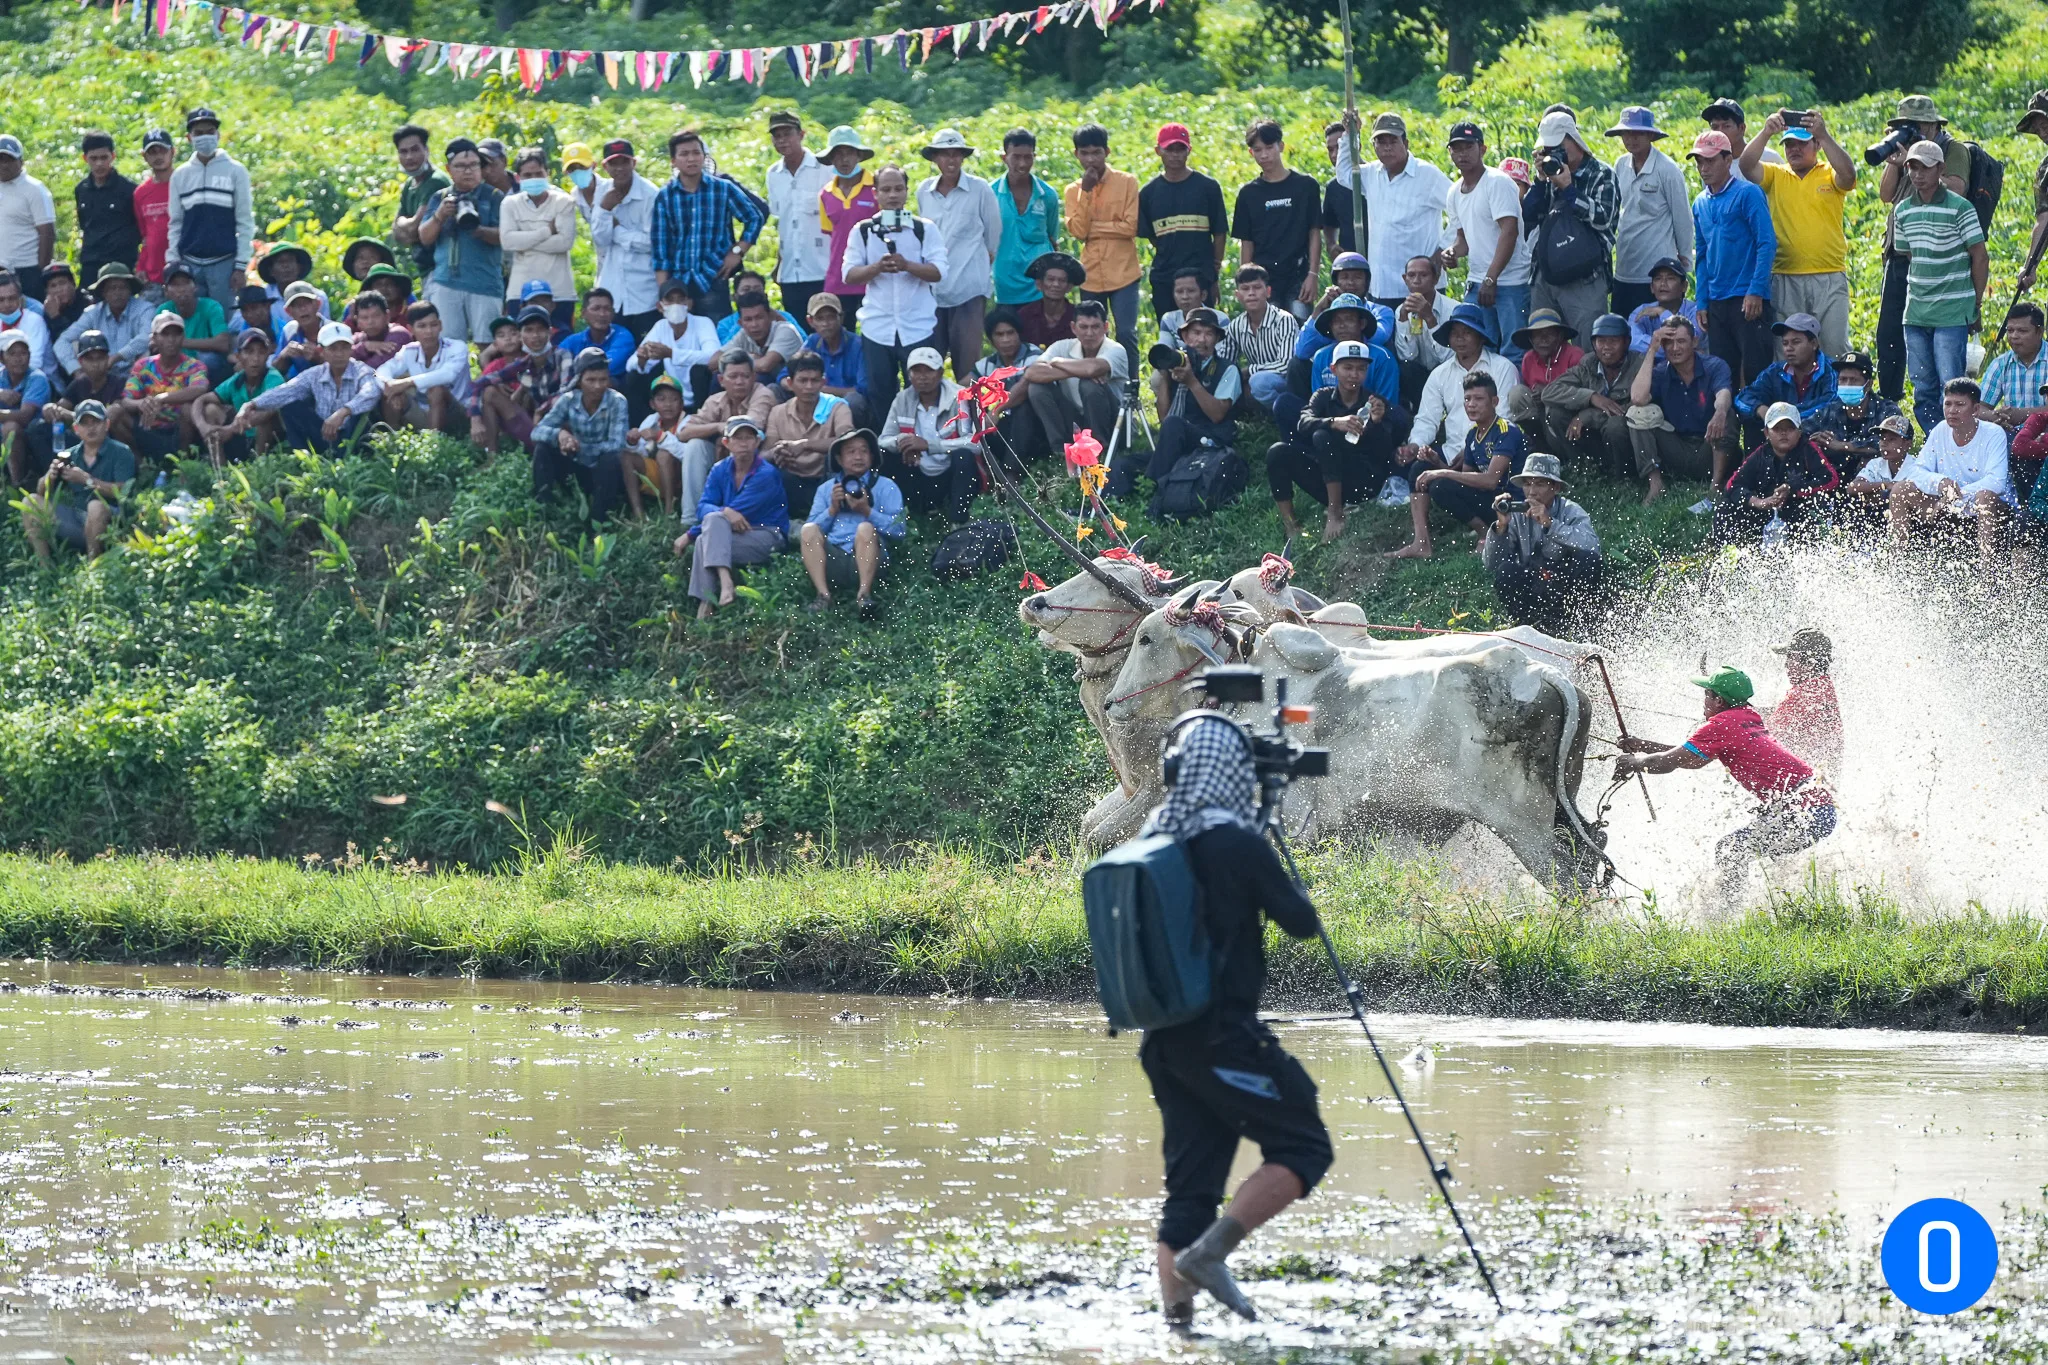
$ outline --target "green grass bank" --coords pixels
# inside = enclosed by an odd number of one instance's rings
[[[777,872],[697,876],[603,862],[561,839],[493,875],[441,873],[374,858],[319,869],[256,859],[106,857],[83,862],[0,855],[0,956],[191,964],[891,993],[1088,999],[1093,988],[1075,864],[1041,856],[1007,867],[929,850],[898,863],[796,864]],[[2048,926],[2030,917],[1973,912],[1913,916],[1878,892],[1815,885],[1722,923],[1694,927],[1657,917],[1486,899],[1457,891],[1428,863],[1310,857],[1307,870],[1343,959],[1367,986],[1375,1008],[1518,1016],[1790,1026],[1859,1026],[2008,1031],[2038,1028],[2048,1016]],[[1297,1009],[1342,1007],[1319,948],[1274,935],[1269,945],[1276,1001]]]

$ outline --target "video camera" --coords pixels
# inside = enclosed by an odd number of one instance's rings
[[[1263,734],[1245,722],[1237,722],[1249,741],[1264,803],[1273,803],[1292,779],[1329,776],[1331,755],[1327,748],[1306,746],[1286,736],[1286,725],[1308,723],[1313,709],[1303,706],[1289,706],[1286,700],[1287,679],[1276,679],[1272,732]],[[1209,668],[1200,679],[1201,691],[1212,700],[1224,703],[1256,703],[1264,700],[1265,678],[1259,669],[1242,666],[1222,666]]]

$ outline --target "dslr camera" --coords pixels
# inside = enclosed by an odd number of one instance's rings
[[[1895,153],[1903,153],[1921,138],[1918,128],[1910,123],[1895,125],[1884,139],[1867,147],[1863,154],[1867,165],[1874,167],[1883,164]]]
[[[1538,175],[1547,180],[1564,170],[1566,164],[1560,155],[1545,150],[1539,157],[1537,163]]]
[[[1147,352],[1148,363],[1155,369],[1164,372],[1170,372],[1179,368],[1187,363],[1186,353],[1164,341],[1154,344]]]
[[[868,497],[868,489],[863,479],[851,475],[841,477],[840,486],[842,496],[849,502]]]
[[[1328,777],[1330,770],[1329,749],[1305,746],[1286,736],[1285,727],[1291,723],[1306,723],[1311,717],[1311,708],[1288,705],[1286,699],[1287,680],[1276,679],[1272,732],[1264,734],[1248,724],[1239,723],[1250,742],[1254,766],[1263,792],[1274,797],[1295,777]],[[1201,677],[1201,691],[1212,700],[1228,703],[1258,703],[1264,699],[1265,681],[1262,671],[1248,666],[1222,666],[1209,668]]]
[[[456,196],[453,217],[453,227],[458,231],[473,231],[480,226],[480,211],[470,193]]]

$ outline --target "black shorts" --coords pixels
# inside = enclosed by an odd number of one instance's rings
[[[1494,515],[1492,504],[1501,491],[1511,491],[1511,487],[1505,485],[1489,489],[1476,488],[1469,485],[1447,481],[1432,481],[1426,492],[1433,506],[1441,509],[1463,523],[1491,520]]]
[[[1333,1160],[1331,1141],[1318,1111],[1316,1086],[1300,1063],[1283,1050],[1274,1035],[1254,1019],[1213,1025],[1207,1020],[1147,1034],[1139,1056],[1162,1116],[1166,1198],[1158,1239],[1176,1251],[1192,1243],[1215,1220],[1240,1138],[1258,1143],[1265,1161],[1287,1167],[1301,1180],[1305,1194],[1320,1182]]]

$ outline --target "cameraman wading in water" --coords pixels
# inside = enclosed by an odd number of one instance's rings
[[[1166,799],[1151,815],[1143,832],[1179,839],[1202,893],[1201,911],[1213,947],[1214,987],[1210,1010],[1187,1023],[1148,1030],[1139,1055],[1162,1116],[1166,1198],[1159,1230],[1158,1265],[1164,1314],[1171,1325],[1192,1321],[1194,1291],[1202,1288],[1246,1319],[1257,1315],[1230,1275],[1225,1259],[1247,1234],[1313,1189],[1332,1163],[1332,1144],[1318,1112],[1316,1087],[1300,1063],[1287,1054],[1256,1015],[1266,979],[1261,911],[1296,939],[1317,936],[1316,913],[1258,830],[1258,786],[1249,743],[1242,729],[1219,715],[1186,722],[1173,749],[1179,760]],[[1240,1136],[1258,1142],[1265,1162],[1242,1183],[1222,1217],[1216,1215]]]

